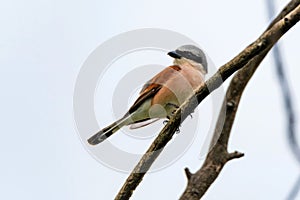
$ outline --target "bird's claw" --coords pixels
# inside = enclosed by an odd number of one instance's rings
[[[163,124],[166,125],[169,121],[169,119],[165,120],[164,119]]]

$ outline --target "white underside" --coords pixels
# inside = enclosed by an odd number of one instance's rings
[[[135,129],[143,127],[155,122],[159,120],[159,118],[152,118],[154,119],[150,119],[146,121],[135,123],[129,126],[131,127],[128,128],[132,129]]]

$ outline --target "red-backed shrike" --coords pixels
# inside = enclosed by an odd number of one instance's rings
[[[89,144],[95,145],[100,143],[124,126],[130,125],[131,129],[139,128],[152,123],[162,118],[167,118],[169,119],[179,106],[189,97],[193,94],[195,89],[200,85],[204,83],[204,77],[207,72],[207,62],[205,54],[198,47],[191,45],[184,45],[175,50],[168,53],[168,55],[174,58],[173,65],[167,67],[147,82],[143,87],[138,98],[123,117],[110,125],[104,128],[88,139]]]

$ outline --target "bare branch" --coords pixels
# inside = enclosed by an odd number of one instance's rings
[[[231,161],[229,160],[240,158],[244,156],[244,153],[241,153],[237,151],[230,153],[227,155],[227,161]]]
[[[188,168],[183,169],[185,170],[185,173],[188,180],[191,178],[192,174]]]
[[[171,139],[182,121],[196,108],[201,101],[209,95],[209,93],[221,86],[223,82],[235,72],[240,69],[245,65],[253,58],[271,48],[278,40],[284,34],[300,20],[300,6],[298,6],[283,19],[274,24],[269,30],[261,35],[255,42],[250,45],[237,56],[231,60],[231,61],[219,68],[218,72],[215,74],[203,85],[198,88],[195,95],[198,101],[199,102],[192,101],[193,97],[189,98],[176,112],[175,115],[162,130],[141,159],[122,187],[115,199],[129,199],[133,192],[141,181],[145,174],[166,145]],[[215,165],[203,165],[204,167],[208,167],[207,172],[216,178],[224,165],[228,160],[224,157],[217,157],[219,162]],[[215,153],[219,153],[223,156],[225,151],[228,154],[225,146],[219,145],[220,148],[210,152],[207,156],[218,155]],[[205,182],[205,180],[201,179],[202,181],[208,184],[207,188],[213,181]],[[191,175],[191,182],[195,176]],[[227,139],[225,137],[218,140],[223,139]],[[216,160],[209,160],[214,162]]]
[[[217,177],[221,171],[226,162],[232,159],[241,157],[244,155],[241,153],[235,152],[228,154],[227,149],[228,141],[237,110],[239,105],[240,99],[247,84],[250,79],[261,62],[267,54],[271,47],[269,47],[264,51],[254,58],[242,69],[234,76],[227,91],[219,117],[211,145],[212,150],[207,156],[205,161],[202,167],[196,173],[192,175],[188,181],[187,187],[182,195],[181,199],[200,199],[204,195],[207,190]],[[266,31],[267,33],[269,29],[271,29],[274,24],[283,18],[292,11],[294,12],[296,8],[299,8],[299,0],[297,1],[291,1],[273,21]],[[218,171],[214,171],[211,173],[206,169],[213,169],[211,168],[219,169]],[[220,160],[219,156],[220,157],[227,157],[227,161]],[[225,122],[223,121],[225,116]]]

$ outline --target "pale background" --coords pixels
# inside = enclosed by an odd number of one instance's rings
[[[73,115],[73,105],[72,100],[75,81],[82,64],[91,52],[100,44],[113,36],[123,32],[141,28],[158,28],[169,29],[183,34],[193,39],[203,47],[217,66],[222,65],[253,41],[267,26],[265,1],[256,0],[240,1],[236,0],[222,1],[157,1],[95,1],[89,0],[83,1],[33,0],[23,1],[2,1],[0,9],[0,22],[1,26],[0,37],[0,80],[1,102],[0,108],[1,130],[0,155],[1,159],[0,172],[0,199],[90,200],[103,199],[112,199],[120,188],[128,175],[105,167],[92,158],[82,145],[76,131]],[[203,199],[285,199],[299,174],[299,168],[288,147],[285,132],[285,120],[280,91],[277,85],[273,63],[268,56],[262,64],[248,86],[241,103],[230,141],[230,149],[243,151],[247,155],[239,160],[233,161],[226,166],[217,180],[209,190]],[[188,151],[178,162],[163,170],[147,175],[134,193],[132,199],[177,199],[187,185],[183,169],[188,165],[193,173],[202,164],[195,153]],[[300,29],[297,25],[280,40],[289,80],[293,86],[294,101],[298,112],[300,95],[299,88],[300,83],[299,53],[299,41]],[[278,11],[289,1],[277,0],[276,3]]]

